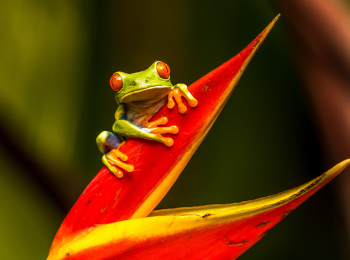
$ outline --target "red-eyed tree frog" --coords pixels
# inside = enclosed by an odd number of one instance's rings
[[[111,172],[119,178],[123,176],[121,168],[128,172],[132,172],[134,167],[121,161],[128,161],[128,157],[119,150],[129,138],[143,138],[156,141],[162,143],[168,147],[172,146],[174,142],[172,138],[166,138],[161,135],[166,133],[177,134],[179,130],[177,126],[163,127],[158,127],[158,125],[165,125],[168,121],[167,117],[163,117],[153,122],[148,122],[160,108],[167,103],[168,108],[171,109],[175,106],[174,97],[178,105],[178,111],[183,114],[187,112],[187,108],[182,102],[182,96],[186,99],[190,107],[196,107],[198,103],[188,90],[186,84],[178,84],[173,86],[170,80],[170,67],[165,63],[160,61],[156,61],[147,69],[143,71],[131,74],[120,72],[114,73],[110,80],[110,86],[115,92],[115,96],[118,107],[115,114],[115,122],[112,128],[115,135],[111,132],[105,131],[98,136],[96,140],[98,148],[103,154],[102,161]]]

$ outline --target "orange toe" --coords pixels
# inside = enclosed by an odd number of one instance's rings
[[[170,129],[169,133],[176,134],[179,132],[179,128],[176,126],[173,126],[169,127]]]
[[[164,138],[164,143],[167,147],[171,147],[174,143],[173,139],[171,138]]]

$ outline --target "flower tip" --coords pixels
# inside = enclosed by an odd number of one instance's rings
[[[273,20],[272,22],[276,22],[279,18],[281,15],[282,14],[278,14]]]
[[[347,159],[343,161],[336,165],[334,168],[336,168],[339,173],[341,172],[348,167],[350,163],[350,159]]]
[[[265,29],[262,34],[264,36],[263,39],[266,37],[273,27],[279,18],[280,16],[280,14],[278,14],[272,21]]]

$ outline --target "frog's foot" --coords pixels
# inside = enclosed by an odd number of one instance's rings
[[[194,98],[188,90],[186,85],[182,84],[177,84],[168,94],[168,108],[171,109],[175,106],[174,97],[178,105],[178,110],[181,114],[185,114],[187,111],[187,107],[183,104],[182,100],[182,96],[186,99],[190,107],[195,107],[198,105],[198,101]]]
[[[163,127],[157,127],[160,125],[164,125],[168,122],[168,118],[167,117],[163,117],[159,119],[152,122],[148,123],[145,125],[149,133],[155,134],[157,136],[156,140],[164,144],[169,147],[171,147],[172,146],[174,142],[172,138],[167,138],[162,136],[162,134],[169,133],[173,134],[177,134],[179,132],[179,128],[177,126]]]
[[[118,150],[126,143],[122,142],[117,148],[112,150],[104,155],[102,159],[103,162],[106,166],[116,177],[121,178],[123,177],[123,172],[118,168],[121,168],[128,172],[132,172],[135,168],[131,165],[123,163],[122,161],[126,161],[128,160],[128,156]]]

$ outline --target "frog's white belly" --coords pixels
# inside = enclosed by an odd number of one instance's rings
[[[156,100],[158,101],[152,100],[148,100],[142,104],[140,103],[136,104],[134,102],[130,102],[130,103],[126,105],[126,114],[127,120],[136,125],[137,125],[141,126],[146,120],[150,120],[157,111],[167,103],[167,94],[163,97],[158,97]]]

